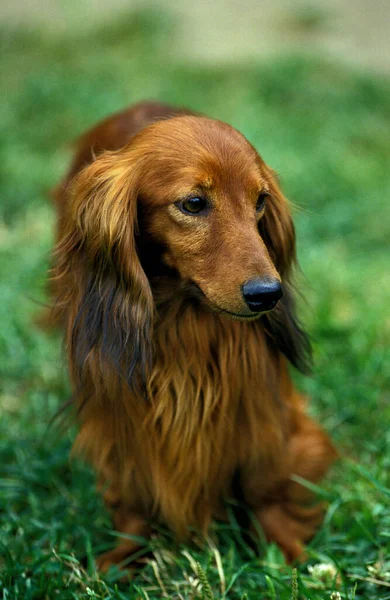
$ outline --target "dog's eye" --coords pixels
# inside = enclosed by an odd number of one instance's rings
[[[267,192],[261,192],[258,197],[256,205],[256,210],[257,212],[261,212],[265,206],[267,198],[271,195]]]
[[[199,214],[207,208],[208,204],[206,199],[199,197],[193,197],[185,200],[179,203],[179,206],[184,213],[195,214]]]

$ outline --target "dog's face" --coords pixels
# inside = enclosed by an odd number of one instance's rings
[[[241,134],[226,124],[206,119],[186,117],[174,119],[158,124],[160,140],[148,141],[154,148],[153,161],[144,160],[147,165],[141,178],[139,200],[145,214],[145,225],[149,235],[163,246],[162,261],[180,275],[181,280],[195,285],[203,304],[211,309],[241,319],[254,319],[275,306],[282,294],[281,275],[275,263],[274,248],[267,248],[267,242],[259,233],[275,203],[281,202],[272,175],[254,149]]]

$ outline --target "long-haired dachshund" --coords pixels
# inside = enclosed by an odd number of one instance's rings
[[[288,560],[297,559],[322,519],[322,506],[313,506],[310,491],[291,476],[295,475],[314,483],[322,478],[336,455],[326,435],[306,414],[303,398],[295,391],[290,378],[288,364],[305,371],[311,347],[294,314],[291,274],[295,259],[295,235],[288,204],[281,192],[274,174],[243,135],[225,123],[151,102],[140,104],[106,120],[81,138],[67,178],[56,189],[59,222],[52,291],[56,295],[55,318],[65,327],[71,377],[80,426],[75,446],[95,467],[105,501],[112,510],[115,527],[127,535],[148,536],[152,522],[166,524],[180,540],[189,535],[190,528],[205,533],[213,517],[226,518],[226,498],[236,497],[249,508],[268,539],[277,542]],[[138,544],[127,537],[113,550],[99,558],[102,571],[132,555]]]

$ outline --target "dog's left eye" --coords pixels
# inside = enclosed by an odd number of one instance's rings
[[[261,212],[265,206],[267,198],[269,198],[270,194],[267,192],[261,192],[258,197],[256,205],[256,210],[257,212]]]
[[[208,206],[206,199],[199,197],[192,197],[194,198],[189,198],[179,203],[179,206],[184,213],[194,214],[198,214],[205,210]]]

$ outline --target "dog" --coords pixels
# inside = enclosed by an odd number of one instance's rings
[[[305,373],[310,361],[310,343],[295,314],[292,273],[296,257],[294,228],[288,203],[281,191],[275,175],[244,136],[228,124],[185,110],[153,102],[143,102],[103,121],[80,138],[69,172],[55,190],[58,224],[51,291],[56,298],[52,319],[64,328],[79,431],[74,448],[91,462],[97,472],[99,489],[112,512],[115,527],[128,536],[97,560],[102,572],[123,561],[138,549],[135,537],[149,537],[153,523],[169,526],[178,541],[187,539],[192,529],[206,535],[212,519],[227,519],[226,499],[236,498],[246,506],[268,540],[278,543],[288,561],[297,560],[323,518],[323,506],[314,504],[311,491],[299,483],[301,477],[315,484],[324,476],[335,457],[333,446],[321,428],[306,414],[304,398],[293,388],[288,363]]]

